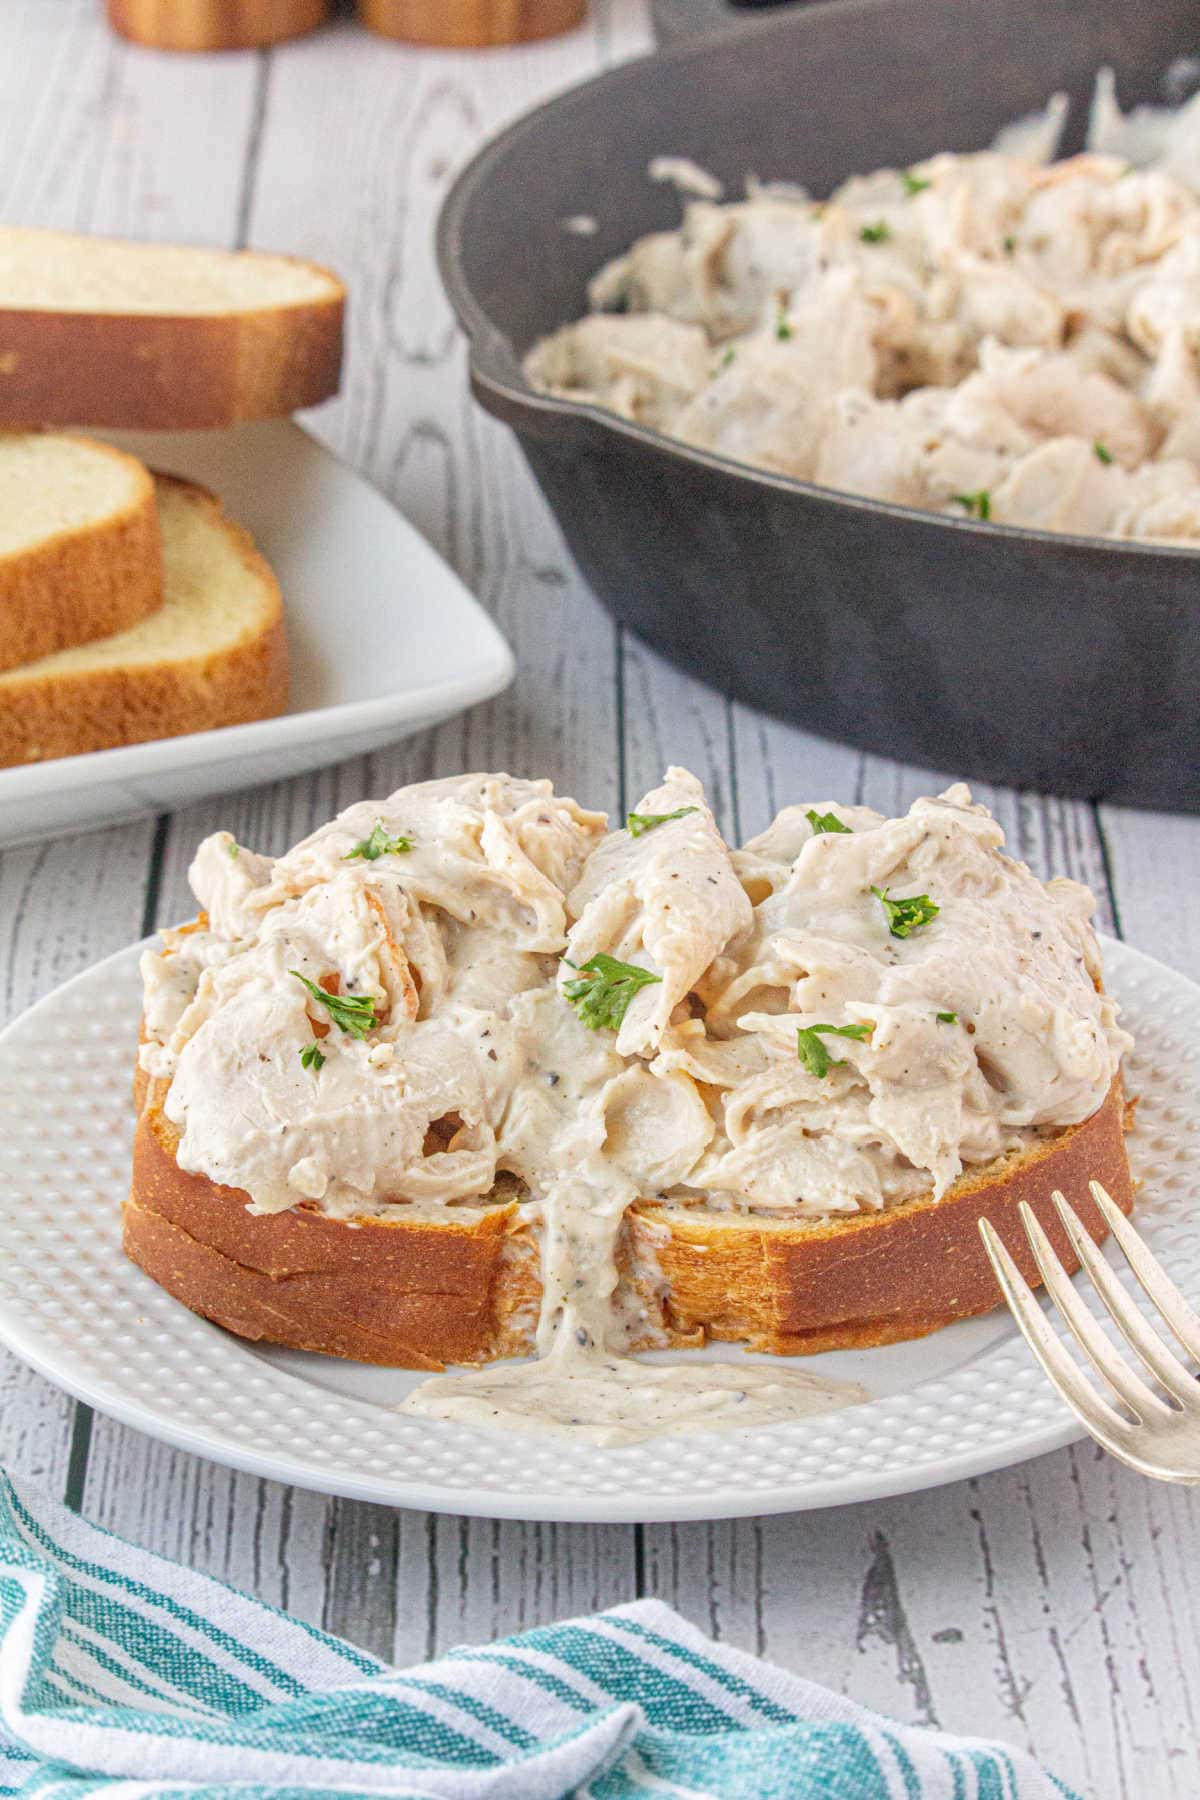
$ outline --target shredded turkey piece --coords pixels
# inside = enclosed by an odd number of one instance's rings
[[[662,821],[634,836],[538,782],[487,774],[423,783],[351,808],[277,860],[255,854],[221,832],[201,844],[190,875],[203,917],[145,954],[145,1069],[168,1082],[164,1111],[180,1129],[180,1166],[247,1193],[256,1211],[277,1211],[306,1200],[341,1218],[401,1205],[443,1206],[486,1198],[506,1170],[538,1197],[583,1179],[622,1208],[634,1197],[821,1215],[887,1206],[921,1191],[943,1194],[960,1173],[1091,1115],[1105,1098],[1128,1040],[1100,987],[1091,893],[1070,881],[1043,883],[1003,852],[1000,826],[960,785],[895,819],[826,799],[789,808],[741,851],[725,844],[697,778],[673,767],[636,809]],[[598,954],[647,972],[615,1029],[588,1029],[562,989]],[[878,896],[930,900],[905,937]],[[369,860],[351,854],[376,826],[410,847]],[[802,1058],[801,1030],[829,1054]]]
[[[1086,153],[1052,164],[1067,105],[1056,95],[1042,115],[1006,130],[987,153],[936,155],[910,169],[853,177],[821,204],[797,188],[749,183],[746,201],[691,200],[679,229],[646,236],[594,278],[592,314],[538,343],[525,362],[535,387],[606,408],[699,448],[820,485],[960,517],[1062,532],[1167,542],[1200,540],[1200,94],[1176,111],[1143,107],[1121,116],[1110,71],[1100,72]]]

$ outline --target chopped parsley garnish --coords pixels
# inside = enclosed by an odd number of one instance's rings
[[[936,1014],[936,1018],[938,1022],[949,1024],[957,1024],[959,1021],[957,1013],[952,1011],[941,1011]]]
[[[805,815],[815,835],[840,833],[851,834],[851,828],[847,826],[832,812],[819,813],[814,809],[808,809]]]
[[[865,225],[861,228],[860,237],[863,242],[871,244],[885,243],[891,236],[889,224],[884,220],[880,220],[874,223]]]
[[[1099,440],[1094,440],[1093,445],[1093,451],[1099,461],[1105,465],[1110,465],[1115,461],[1112,452]]]
[[[780,341],[789,341],[793,335],[793,329],[785,311],[781,309],[777,317],[775,328],[775,336]]]
[[[373,999],[369,996],[332,995],[293,968],[288,972],[301,982],[313,999],[327,1010],[332,1021],[344,1032],[357,1039],[364,1038],[378,1023]]]
[[[905,169],[901,175],[906,195],[913,197],[932,186],[931,179],[918,176]]]
[[[734,360],[736,355],[736,349],[734,345],[729,345],[724,352],[721,358],[719,366],[722,369],[728,368]]]
[[[938,915],[940,908],[925,894],[894,900],[890,899],[888,891],[872,886],[870,892],[881,902],[887,917],[889,931],[892,936],[903,939],[908,937],[912,931],[928,924]]]
[[[989,520],[991,505],[989,490],[979,490],[973,493],[958,493],[951,496],[954,501],[964,507],[969,515],[985,521]]]
[[[600,951],[578,967],[576,979],[566,982],[563,987],[563,995],[574,1008],[581,1022],[590,1029],[619,1029],[632,999],[641,988],[661,981],[662,977],[640,967],[622,962]],[[575,964],[564,958],[569,967],[576,968]]]
[[[315,1039],[299,1051],[300,1062],[305,1069],[311,1069],[318,1073],[327,1060],[318,1043]]]
[[[235,841],[231,841],[227,848],[227,852],[231,859],[236,860],[240,853],[240,845]]]
[[[861,1041],[869,1037],[873,1027],[869,1024],[854,1025],[840,1027],[830,1024],[818,1024],[805,1028],[799,1028],[797,1034],[797,1054],[804,1068],[817,1079],[823,1079],[831,1066],[841,1066],[845,1059],[831,1057],[819,1034],[828,1034]]]
[[[411,839],[403,835],[389,836],[383,821],[378,821],[367,838],[361,840],[342,860],[360,859],[373,862],[385,855],[406,853],[412,849]]]
[[[698,811],[696,806],[685,806],[671,813],[658,815],[654,814],[640,814],[632,811],[626,815],[626,827],[631,837],[636,839],[661,825],[678,819]]]
[[[1016,240],[1014,236],[1010,234],[1004,237],[1003,242],[1003,247],[1006,254],[1011,256],[1014,252],[1016,247]]]

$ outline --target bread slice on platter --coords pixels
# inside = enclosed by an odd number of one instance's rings
[[[134,458],[108,446],[69,434],[0,432],[0,670],[131,627],[162,604],[162,564],[154,485],[148,471]]]
[[[127,630],[46,656],[0,675],[0,767],[30,763],[275,716],[286,707],[288,667],[281,598],[275,577],[247,534],[224,516],[216,499],[198,485],[160,475],[154,479],[163,555],[163,601],[159,609]]]
[[[1097,1243],[1108,1229],[1087,1193],[1088,1180],[1100,1180],[1124,1213],[1132,1210],[1133,1190],[1124,1144],[1126,1105],[1119,1077],[1093,1117],[962,1179],[936,1204],[927,1195],[880,1212],[839,1219],[779,1219],[641,1202],[629,1216],[621,1253],[622,1274],[635,1285],[649,1321],[639,1347],[694,1346],[708,1339],[743,1342],[754,1350],[790,1355],[874,1346],[923,1336],[955,1321],[993,1310],[1001,1300],[976,1227],[988,1216],[1031,1285],[1041,1281],[1018,1216],[1021,1201],[1029,1202],[1069,1272],[1079,1266],[1050,1198],[1055,1188],[1065,1191]],[[135,1137],[131,1194],[124,1210],[124,1248],[129,1257],[181,1303],[240,1336],[365,1362],[429,1370],[451,1363],[478,1363],[531,1352],[542,1289],[538,1247],[513,1186],[496,1190],[485,1205],[446,1208],[441,1218],[408,1221],[399,1206],[387,1218],[333,1219],[309,1204],[266,1216],[248,1212],[249,1195],[177,1166],[178,1131],[162,1113],[163,1083],[146,1088]]]
[[[242,420],[288,415],[335,393],[340,373],[344,300],[343,284],[325,268],[292,257],[120,241],[14,226],[0,226],[0,424],[30,426],[69,425],[154,430],[228,426]]]

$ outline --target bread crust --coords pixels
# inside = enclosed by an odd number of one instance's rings
[[[275,576],[248,533],[224,515],[216,498],[198,485],[165,475],[156,480],[190,494],[194,503],[210,512],[267,598],[267,617],[240,641],[205,655],[126,667],[116,665],[44,674],[11,674],[0,692],[0,768],[53,759],[276,716],[286,708],[288,693],[288,654],[281,597]]]
[[[990,1311],[1002,1302],[977,1226],[987,1216],[1031,1286],[1041,1281],[1019,1214],[1022,1202],[1030,1204],[1070,1274],[1080,1266],[1050,1198],[1056,1188],[1067,1194],[1094,1241],[1103,1242],[1108,1229],[1087,1188],[1097,1179],[1126,1215],[1133,1204],[1133,1183],[1123,1138],[1132,1121],[1118,1074],[1103,1104],[1090,1118],[1020,1153],[963,1176],[939,1202],[927,1194],[880,1212],[776,1224],[757,1220],[753,1229],[727,1215],[708,1215],[701,1221],[655,1206],[638,1209],[642,1227],[670,1231],[657,1250],[673,1327],[686,1330],[702,1322],[709,1338],[750,1342],[753,1348],[783,1355],[872,1346],[924,1336],[962,1318]]]
[[[285,416],[324,400],[337,391],[341,369],[345,292],[337,277],[322,268],[334,291],[292,304],[218,314],[165,315],[69,312],[0,307],[0,425],[26,427],[71,425],[113,429],[169,430],[228,426],[245,420]]]
[[[121,35],[144,46],[167,50],[191,52],[261,47],[280,42],[315,29],[328,15],[328,0],[139,0],[137,0],[107,0],[108,23]]]
[[[161,546],[153,478],[137,460],[107,445],[87,441],[87,449],[125,464],[132,489],[126,506],[97,521],[59,531],[19,551],[0,556],[0,672],[60,650],[113,634],[135,625],[160,607],[163,598]]]
[[[1028,1200],[1069,1271],[1079,1267],[1050,1201],[1053,1189],[1065,1190],[1097,1243],[1107,1226],[1086,1191],[1089,1179],[1100,1179],[1124,1213],[1132,1208],[1133,1188],[1124,1146],[1127,1112],[1119,1075],[1100,1109],[1085,1122],[962,1179],[939,1203],[922,1196],[881,1213],[838,1219],[774,1222],[751,1215],[639,1204],[628,1222],[621,1261],[649,1310],[645,1346],[694,1345],[709,1336],[784,1355],[871,1346],[920,1336],[1002,1304],[976,1228],[980,1216],[989,1217],[1030,1283],[1040,1280],[1017,1211]],[[124,1210],[124,1251],[160,1285],[193,1310],[243,1337],[391,1366],[436,1369],[450,1362],[482,1362],[531,1350],[540,1292],[538,1242],[515,1200],[447,1208],[439,1218],[332,1220],[306,1203],[282,1213],[254,1216],[245,1194],[178,1167],[178,1133],[162,1112],[166,1083],[143,1085],[130,1195]]]

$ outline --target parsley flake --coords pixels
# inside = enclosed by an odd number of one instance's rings
[[[1099,440],[1094,440],[1093,445],[1093,451],[1099,461],[1105,465],[1111,465],[1114,461],[1113,453]]]
[[[636,839],[661,825],[678,819],[698,811],[696,806],[685,806],[671,813],[658,815],[629,812],[626,817],[626,827],[631,837]]]
[[[888,241],[891,235],[890,227],[885,220],[880,220],[870,224],[866,224],[861,228],[860,237],[863,242],[871,244],[878,244]]]
[[[344,1032],[357,1039],[361,1039],[378,1024],[374,1001],[370,996],[336,995],[331,994],[293,969],[288,972],[301,982],[313,999],[327,1010],[333,1022]]]
[[[723,370],[729,367],[734,361],[736,354],[735,346],[729,345],[724,352],[720,360],[719,368]]]
[[[957,1013],[953,1011],[941,1011],[936,1013],[936,1018],[938,1022],[949,1024],[957,1024],[959,1021]]]
[[[231,859],[236,860],[240,853],[240,845],[235,841],[231,841],[227,848],[227,853]]]
[[[300,1064],[306,1069],[311,1069],[316,1073],[323,1067],[327,1059],[321,1050],[318,1042],[314,1040],[299,1051]]]
[[[805,815],[815,835],[828,834],[851,834],[851,828],[847,826],[832,812],[819,813],[814,809],[808,809]]]
[[[581,1022],[590,1029],[619,1029],[632,999],[642,987],[661,982],[662,977],[643,968],[622,962],[600,951],[578,967],[576,979],[566,982],[563,987],[563,995],[574,1008]],[[564,957],[568,967],[577,967]]]
[[[793,329],[785,310],[781,309],[776,319],[775,336],[780,341],[789,341],[793,336]]]
[[[1003,247],[1006,254],[1011,256],[1015,252],[1016,244],[1016,237],[1008,233],[1003,240]]]
[[[938,915],[940,908],[925,894],[894,900],[890,899],[888,891],[872,886],[870,892],[881,902],[887,917],[889,931],[892,936],[903,939],[908,937],[912,931],[928,924]]]
[[[870,1024],[852,1025],[841,1028],[831,1024],[818,1024],[805,1028],[799,1028],[797,1034],[797,1054],[804,1068],[817,1079],[823,1079],[831,1066],[841,1066],[845,1059],[831,1057],[819,1034],[828,1034],[861,1041],[869,1037],[873,1028]]]
[[[988,490],[979,490],[973,493],[958,493],[951,496],[953,501],[963,506],[969,515],[984,521],[990,520],[991,508],[990,494]]]
[[[383,822],[378,820],[367,838],[361,840],[342,860],[360,859],[373,862],[385,855],[401,854],[412,850],[412,841],[404,835],[390,836]]]
[[[918,176],[905,169],[901,175],[906,195],[913,197],[932,186],[931,179]]]

